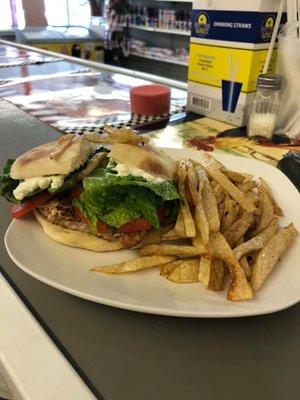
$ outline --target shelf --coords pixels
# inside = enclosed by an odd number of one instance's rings
[[[140,57],[142,58],[154,60],[162,62],[175,64],[177,65],[188,66],[188,63],[180,60],[175,59],[164,59],[152,56],[145,55],[141,53],[133,52],[129,53],[134,56]]]
[[[160,28],[148,27],[147,26],[130,24],[129,27],[129,28],[147,31],[151,31],[161,33],[173,34],[178,35],[190,36],[191,34],[191,32],[177,29],[179,30],[173,30]],[[124,25],[125,27],[125,24]]]

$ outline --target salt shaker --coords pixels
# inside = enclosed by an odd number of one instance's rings
[[[257,91],[250,114],[248,124],[248,137],[256,137],[266,139],[271,139],[274,131],[277,119],[280,100],[280,95],[282,80],[282,76],[277,74],[262,74],[258,76],[257,83]]]

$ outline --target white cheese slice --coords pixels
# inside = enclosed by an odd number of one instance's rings
[[[114,172],[115,170],[119,176],[126,176],[130,175],[136,177],[141,177],[147,180],[148,181],[159,183],[166,181],[161,177],[154,176],[146,172],[141,169],[131,166],[128,166],[122,163],[117,163],[117,165],[113,168]]]
[[[50,176],[44,176],[29,178],[26,179],[19,184],[13,192],[14,197],[18,200],[23,200],[23,198],[32,193],[38,189],[46,189],[50,187],[52,189],[57,189],[63,185],[66,175],[54,175]]]

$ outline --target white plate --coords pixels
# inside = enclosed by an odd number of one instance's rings
[[[23,270],[32,276],[45,283],[61,290],[92,301],[120,308],[149,313],[175,316],[194,317],[230,317],[247,316],[274,312],[288,307],[298,302],[300,298],[299,237],[284,256],[253,300],[237,303],[226,301],[226,291],[218,292],[206,290],[200,283],[190,284],[175,284],[160,276],[157,269],[153,269],[129,274],[111,276],[99,273],[89,272],[90,268],[97,265],[106,265],[127,260],[135,257],[137,253],[133,250],[103,253],[96,253],[91,251],[72,248],[53,241],[44,234],[40,225],[32,216],[21,220],[13,220],[6,233],[5,242],[8,253],[14,262]],[[232,169],[264,177],[271,187],[275,196],[285,213],[280,224],[285,225],[293,221],[299,232],[300,228],[300,218],[299,209],[300,197],[295,187],[283,173],[271,166],[259,161],[223,154],[214,153],[214,156],[226,166]],[[175,160],[185,155],[196,160],[201,158],[201,152],[192,150],[164,149]]]

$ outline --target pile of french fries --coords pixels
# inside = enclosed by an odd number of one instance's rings
[[[212,157],[205,153],[204,161],[198,162],[188,159],[183,159],[178,162],[178,187],[181,198],[180,208],[175,226],[165,233],[161,233],[159,238],[152,234],[152,240],[157,244],[145,244],[140,250],[140,257],[115,265],[95,267],[91,270],[109,274],[119,274],[141,270],[152,267],[158,267],[162,276],[175,283],[193,283],[200,282],[209,290],[223,290],[229,273],[230,281],[227,291],[227,300],[238,301],[251,299],[256,291],[260,288],[280,258],[295,239],[297,232],[292,223],[280,230],[278,226],[278,218],[284,215],[273,197],[264,179],[254,180],[252,175],[234,172],[226,168]]]

